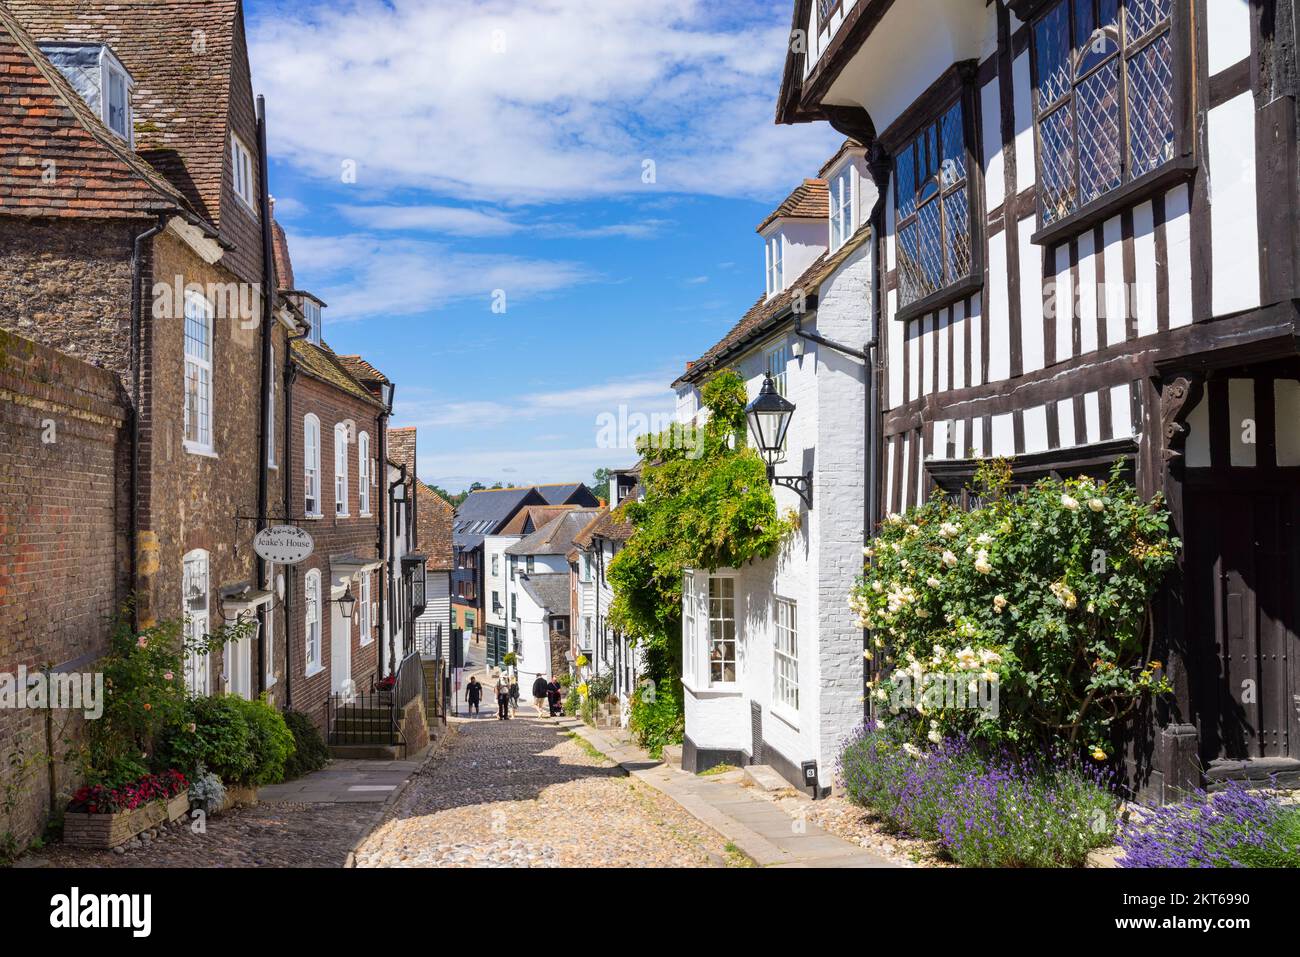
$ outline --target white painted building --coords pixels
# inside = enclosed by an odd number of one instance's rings
[[[642,656],[631,639],[609,624],[609,611],[615,595],[607,577],[610,564],[633,530],[616,507],[622,502],[618,489],[618,480],[615,476],[611,481],[612,508],[602,508],[574,539],[574,547],[568,556],[572,579],[572,626],[575,638],[575,660],[578,654],[586,655],[589,663],[586,673],[589,677],[607,675],[612,679],[611,692],[619,698],[625,722],[631,696],[643,672]]]
[[[683,682],[686,722],[683,765],[694,772],[719,763],[766,763],[800,785],[803,762],[816,761],[822,788],[829,787],[840,744],[863,719],[863,635],[847,605],[847,595],[863,564],[865,426],[868,373],[861,354],[871,336],[872,258],[868,218],[876,196],[860,149],[849,143],[824,168],[825,179],[805,181],[758,229],[764,240],[765,294],[740,322],[676,382],[679,418],[689,420],[699,412],[699,388],[717,371],[733,367],[745,378],[751,399],[757,395],[766,375],[796,407],[776,476],[812,475],[812,507],[785,485],[773,488],[779,512],[798,511],[802,524],[777,557],[738,569],[696,569],[685,572],[683,606]],[[797,273],[788,266],[797,260],[803,268]],[[783,252],[774,268],[773,249]]]

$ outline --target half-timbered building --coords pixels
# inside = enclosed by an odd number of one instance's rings
[[[883,283],[871,307],[879,321],[881,417],[873,423],[879,516],[921,503],[937,486],[958,493],[982,458],[1014,457],[1017,476],[1105,471],[1119,458],[1146,496],[1165,495],[1185,546],[1179,574],[1157,613],[1155,657],[1167,662],[1176,693],[1136,734],[1128,765],[1146,796],[1224,776],[1300,775],[1300,551],[1294,544],[1300,506],[1300,363],[1297,359],[1297,7],[1280,0],[797,0],[777,122],[825,121],[867,147],[879,194],[874,254]]]

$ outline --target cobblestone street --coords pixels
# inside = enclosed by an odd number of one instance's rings
[[[747,859],[728,850],[723,838],[679,807],[672,799],[621,772],[616,766],[568,737],[564,729],[532,715],[527,707],[513,720],[502,723],[491,717],[458,723],[456,735],[441,756],[417,774],[383,823],[357,851],[358,867],[411,866],[509,867],[514,866],[691,867],[745,864]]]

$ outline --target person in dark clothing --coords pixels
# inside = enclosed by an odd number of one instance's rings
[[[509,692],[511,715],[517,715],[517,711],[519,702],[519,689],[517,676],[512,675],[509,685]]]
[[[547,689],[548,683],[545,677],[538,675],[533,683],[531,691],[533,700],[533,703],[539,717],[544,715],[544,708],[547,704],[548,693]]]
[[[469,713],[475,715],[480,715],[480,705],[483,688],[475,676],[471,676],[466,691],[467,701]]]
[[[546,689],[549,706],[550,716],[553,717],[563,715],[562,690],[558,682],[554,678],[546,684]]]

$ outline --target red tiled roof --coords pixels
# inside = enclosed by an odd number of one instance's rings
[[[359,355],[340,355],[338,358],[355,378],[367,385],[389,384],[390,380],[381,372],[370,363]]]
[[[278,221],[272,220],[272,245],[278,290],[287,291],[296,289],[293,268],[286,235]]]
[[[417,443],[417,431],[415,427],[395,428],[390,427],[387,433],[388,459],[396,464],[407,466],[407,475],[415,479],[416,475]]]
[[[166,209],[186,209],[185,199],[165,179],[123,141],[108,130],[57,68],[42,54],[36,42],[7,8],[0,4],[0,212],[11,215],[120,218],[148,218]]]
[[[164,174],[206,220],[220,227],[222,186],[226,160],[232,76],[237,31],[243,30],[240,0],[2,0],[35,39],[105,43],[113,49],[136,83],[132,96],[137,152]],[[195,42],[204,43],[202,54],[193,52]]]
[[[541,506],[527,506],[519,511],[497,534],[504,535],[520,535],[529,534],[547,524],[555,518],[566,512],[575,510],[578,506],[572,505],[543,505]],[[526,528],[531,521],[531,529]]]
[[[452,529],[455,509],[432,488],[417,480],[416,490],[417,500],[416,514],[417,528],[417,548],[427,556],[426,569],[430,571],[451,571],[453,566]]]
[[[829,217],[829,193],[827,180],[810,178],[805,180],[770,214],[756,227],[756,232],[761,232],[776,219],[783,218],[825,219]]]

